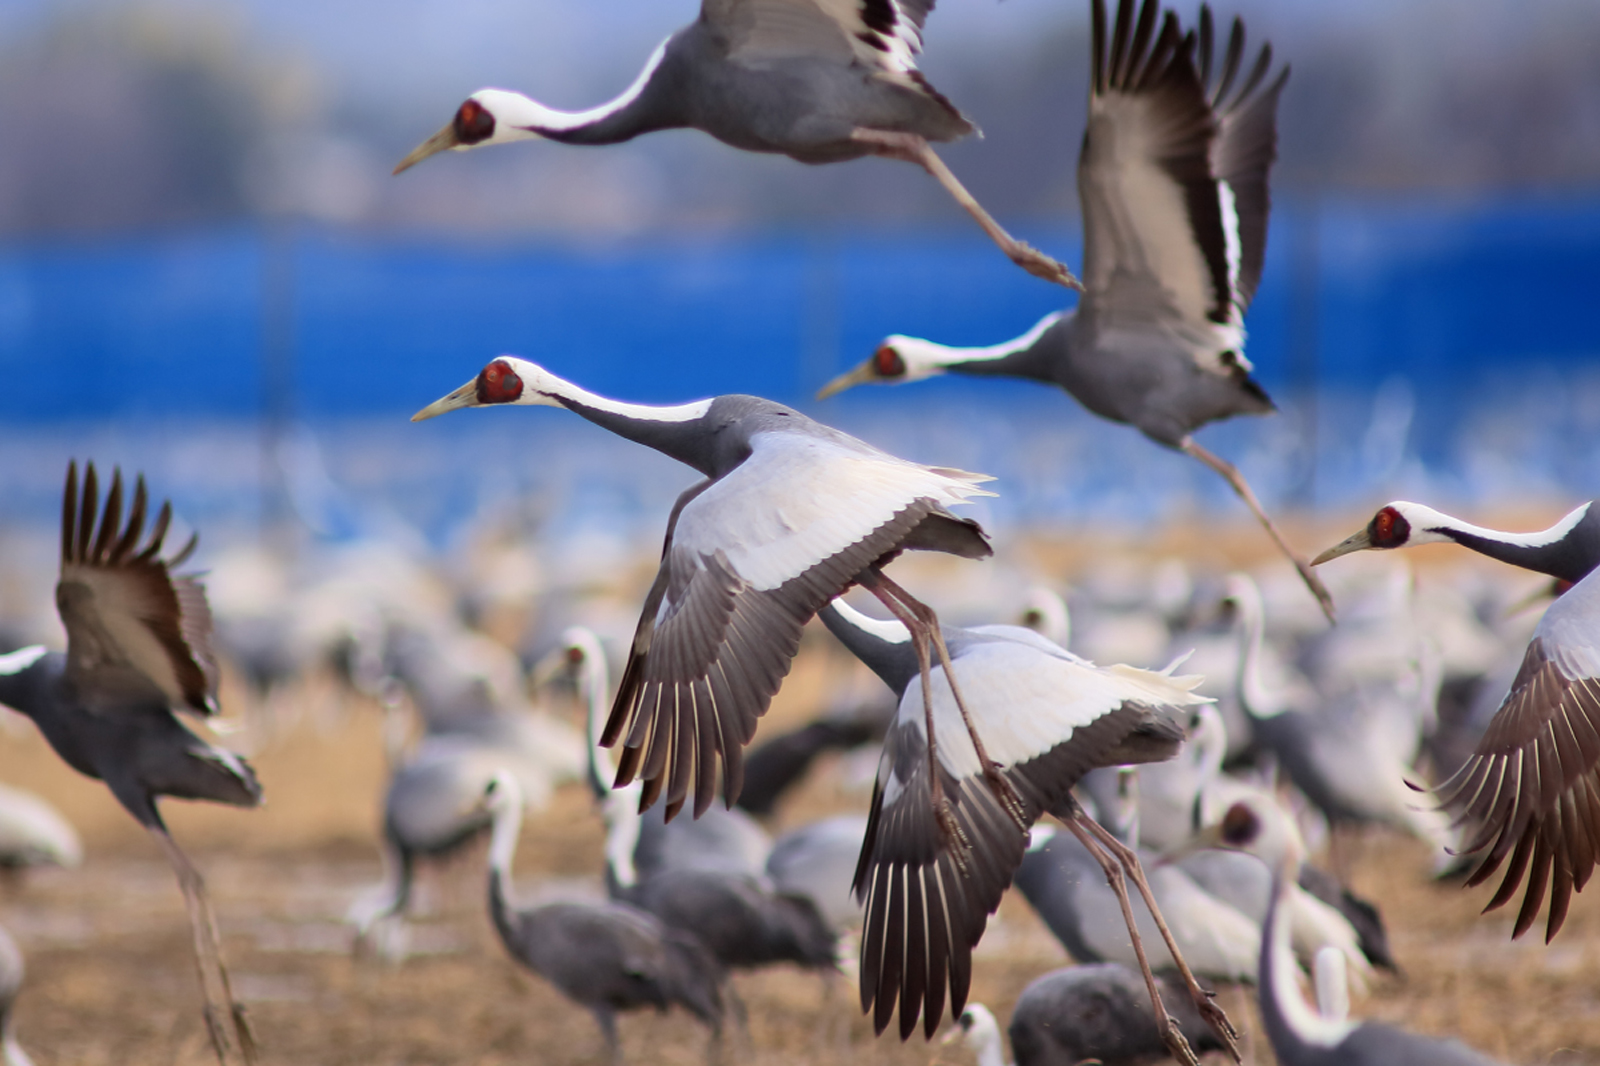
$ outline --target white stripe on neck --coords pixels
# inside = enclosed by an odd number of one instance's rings
[[[627,403],[600,396],[558,376],[536,364],[512,357],[503,357],[523,380],[524,392],[518,403],[553,406],[567,406],[560,400],[567,400],[595,410],[641,421],[670,422],[687,422],[703,417],[715,400],[707,399],[685,404],[663,406]]]
[[[866,615],[851,606],[841,598],[832,601],[833,606],[845,621],[857,628],[888,643],[903,644],[910,640],[909,632],[903,623],[895,619],[876,619]]]
[[[45,645],[31,645],[0,656],[0,676],[17,674],[30,667],[47,653]]]
[[[511,874],[515,852],[521,828],[523,800],[519,790],[514,785],[507,789],[508,794],[502,807],[496,808],[493,819],[489,864],[492,871],[502,876],[509,897],[510,892]]]
[[[1357,1027],[1353,1021],[1326,1019],[1305,1002],[1296,979],[1299,969],[1290,945],[1290,928],[1285,912],[1290,881],[1281,870],[1275,881],[1277,900],[1267,932],[1272,961],[1272,988],[1263,990],[1263,995],[1270,995],[1281,1013],[1285,1026],[1302,1042],[1311,1046],[1331,1049],[1343,1042]]]
[[[499,122],[536,133],[543,131],[567,132],[601,122],[634,103],[642,93],[664,58],[670,37],[656,48],[635,80],[620,94],[612,100],[593,108],[577,112],[560,111],[539,103],[522,94],[498,90],[483,90],[472,97],[483,103]]]
[[[1544,547],[1561,540],[1585,518],[1592,503],[1585,503],[1571,512],[1554,525],[1545,530],[1522,533],[1511,533],[1473,525],[1423,505],[1407,501],[1395,501],[1389,505],[1405,517],[1415,532],[1433,534],[1440,530],[1450,530],[1513,546],[1532,548]],[[1452,539],[1440,533],[1421,541],[1413,537],[1411,543],[1420,543]]]
[[[965,348],[942,345],[919,338],[897,335],[887,340],[908,366],[908,380],[943,370],[950,363],[981,362],[999,360],[1031,347],[1063,316],[1063,312],[1053,312],[1042,319],[1026,333],[1014,339],[989,346]]]

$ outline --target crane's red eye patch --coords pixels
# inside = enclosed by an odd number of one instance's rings
[[[453,126],[456,140],[463,145],[476,145],[491,137],[495,129],[495,118],[491,113],[475,100],[469,99],[461,105],[454,119]]]
[[[900,355],[892,346],[886,344],[879,347],[874,354],[874,365],[876,373],[882,378],[894,378],[904,376],[906,372],[906,367]]]
[[[1231,806],[1224,817],[1221,828],[1221,836],[1224,842],[1239,847],[1246,846],[1256,838],[1261,828],[1259,820],[1253,811],[1244,803],[1237,803]]]
[[[477,401],[481,404],[491,404],[515,402],[522,394],[524,384],[508,363],[503,360],[495,360],[483,369],[477,379],[476,386]]]
[[[1369,525],[1369,539],[1374,547],[1383,548],[1397,547],[1405,543],[1409,537],[1410,531],[1409,521],[1393,507],[1385,507],[1376,514]]]
[[[574,665],[581,664],[584,660],[585,656],[582,648],[575,646],[567,648],[566,657],[569,663]]]

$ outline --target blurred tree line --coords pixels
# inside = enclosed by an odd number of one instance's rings
[[[959,224],[938,186],[907,166],[874,162],[821,168],[735,154],[697,134],[664,134],[603,151],[531,146],[435,161],[397,181],[387,177],[391,162],[447,119],[459,98],[439,99],[434,112],[414,114],[415,95],[357,91],[303,55],[253,36],[246,16],[209,8],[125,7],[75,10],[0,40],[0,231],[17,235],[224,222],[275,212],[374,225],[421,224],[491,230],[621,230],[869,218]],[[1294,68],[1282,105],[1279,190],[1450,190],[1464,194],[1531,189],[1600,190],[1600,4],[1587,0],[1424,0],[1362,7],[1359,19],[1246,11],[1253,25],[1269,22],[1277,56]],[[1088,37],[1083,3],[1064,3],[1058,21],[1023,39],[965,41],[931,34],[925,66],[934,82],[985,128],[986,138],[949,147],[946,156],[982,200],[1002,215],[1076,217],[1074,170],[1084,111]],[[642,55],[595,56],[594,101],[626,84]]]

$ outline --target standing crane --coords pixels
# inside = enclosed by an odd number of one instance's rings
[[[1121,906],[1166,1044],[1181,1061],[1194,1063],[1193,1053],[1163,1007],[1139,937],[1123,877],[1134,880],[1200,1011],[1226,1041],[1232,1037],[1232,1026],[1194,980],[1162,920],[1134,852],[1089,818],[1071,797],[1071,789],[1090,768],[1169,759],[1183,739],[1184,708],[1202,701],[1190,691],[1199,678],[1173,677],[1123,666],[1099,667],[1077,658],[1029,629],[1007,625],[945,630],[973,694],[971,705],[1024,808],[1024,823],[1010,818],[989,789],[978,786],[984,762],[958,728],[949,666],[923,676],[924,700],[932,688],[932,714],[918,713],[924,704],[908,692],[920,671],[906,628],[897,621],[877,621],[836,600],[820,613],[826,626],[900,697],[899,713],[886,738],[854,887],[866,910],[860,968],[863,1009],[873,1008],[876,1031],[883,1032],[899,1003],[901,1039],[909,1038],[921,1011],[927,1037],[937,1030],[948,988],[952,1013],[959,1016],[970,987],[972,950],[1022,861],[1032,823],[1047,811],[1059,817],[1100,865]],[[927,796],[937,788],[949,797],[960,830],[959,844],[941,836],[928,814]]]
[[[590,1011],[601,1028],[613,1066],[620,1066],[621,1054],[615,1019],[616,1012],[653,1006],[662,1013],[675,1004],[683,1006],[712,1029],[713,1047],[719,1044],[723,1014],[722,969],[695,937],[663,926],[656,918],[628,904],[563,902],[519,909],[513,899],[512,872],[524,801],[514,777],[502,771],[495,774],[484,789],[480,804],[493,823],[489,861],[489,910],[505,949],[523,966],[546,979],[571,1000]]]
[[[649,591],[601,744],[622,744],[615,786],[642,779],[641,811],[665,796],[668,819],[693,795],[696,816],[710,807],[720,758],[725,801],[731,808],[742,789],[741,754],[795,657],[804,624],[833,597],[858,584],[872,592],[908,628],[924,677],[929,673],[930,645],[948,674],[950,658],[933,611],[885,575],[882,569],[904,550],[936,550],[976,560],[993,553],[979,524],[947,510],[981,494],[985,476],[903,461],[772,401],[738,394],[667,407],[622,403],[593,394],[531,362],[507,356],[492,361],[470,382],[413,415],[415,422],[463,407],[509,404],[555,406],[694,467],[706,478],[679,495],[669,519],[661,566]],[[961,711],[983,775],[1008,815],[1021,824],[1023,805],[978,738],[969,714]],[[955,819],[936,780],[927,797],[947,841],[960,837]]]
[[[658,46],[632,84],[612,101],[581,112],[559,112],[516,92],[481,89],[461,104],[450,123],[407,155],[395,168],[396,175],[436,153],[525,140],[550,140],[579,145],[613,145],[659,129],[696,128],[740,150],[785,155],[802,163],[821,164],[874,156],[916,163],[937,179],[1012,260],[1033,275],[1076,289],[1082,286],[1061,263],[1009,235],[960,183],[928,143],[958,140],[977,128],[925,79],[914,63],[933,0],[703,0],[699,17]]]
[[[1527,877],[1527,886],[1512,935],[1519,938],[1532,924],[1549,890],[1546,942],[1561,929],[1574,891],[1582,891],[1598,861],[1594,826],[1600,826],[1600,579],[1593,576],[1600,557],[1600,514],[1593,502],[1582,505],[1547,530],[1531,533],[1507,533],[1475,526],[1416,503],[1396,500],[1379,509],[1367,526],[1314,559],[1316,565],[1361,549],[1385,550],[1429,543],[1457,543],[1489,557],[1575,584],[1549,607],[1535,630],[1518,673],[1471,757],[1436,790],[1444,808],[1475,829],[1460,853],[1487,852],[1465,884],[1482,885],[1505,863],[1505,875],[1485,911],[1507,904]]]
[[[211,649],[211,619],[202,585],[195,577],[172,574],[194,552],[197,536],[173,556],[162,556],[172,514],[170,502],[164,503],[147,538],[144,531],[149,499],[143,477],[138,477],[124,526],[122,477],[117,470],[101,511],[95,467],[87,464],[80,495],[76,462],[68,467],[63,500],[60,577],[56,589],[57,607],[68,637],[65,655],[35,645],[0,657],[0,702],[30,717],[60,757],[78,772],[103,781],[126,810],[150,833],[176,872],[189,914],[211,1040],[222,1066],[255,1060],[253,1041],[241,1007],[232,997],[215,918],[200,873],[169,833],[156,802],[166,796],[253,807],[261,802],[261,788],[251,767],[235,754],[203,741],[184,726],[173,710],[216,715],[218,673]]]
[[[1084,287],[1076,310],[1050,314],[1017,339],[979,348],[954,348],[899,334],[883,340],[868,361],[829,382],[817,395],[820,400],[863,382],[912,382],[948,372],[977,376],[1018,377],[1058,386],[1103,419],[1132,425],[1156,443],[1188,454],[1223,476],[1255,514],[1332,619],[1332,596],[1283,538],[1236,467],[1193,440],[1193,432],[1213,421],[1275,410],[1244,355],[1244,318],[1262,272],[1270,202],[1267,176],[1276,157],[1276,108],[1289,68],[1267,81],[1273,51],[1264,45],[1246,77],[1235,87],[1245,50],[1244,24],[1236,18],[1214,81],[1211,10],[1201,5],[1198,39],[1184,34],[1170,11],[1157,27],[1160,0],[1144,0],[1135,20],[1135,0],[1121,0],[1110,37],[1104,0],[1093,0],[1092,75],[1088,121],[1077,170],[1084,231]]]

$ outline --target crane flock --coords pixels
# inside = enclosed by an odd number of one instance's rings
[[[510,90],[481,89],[394,169],[397,174],[438,153],[529,139],[606,146],[659,130],[696,128],[733,147],[821,165],[877,155],[923,166],[1025,272],[1078,291],[1078,304],[997,345],[960,349],[897,333],[817,394],[946,374],[1024,378],[1060,387],[1093,413],[1196,459],[1229,481],[1332,623],[1334,598],[1313,568],[1354,552],[1447,542],[1560,582],[1498,706],[1451,740],[1464,757],[1425,776],[1429,747],[1445,730],[1441,692],[1466,658],[1420,630],[1416,585],[1400,570],[1381,626],[1273,636],[1275,600],[1243,573],[1207,589],[1175,564],[1183,592],[1111,626],[1075,626],[1067,598],[1045,588],[970,625],[953,626],[887,571],[909,551],[953,556],[974,567],[998,553],[978,519],[955,511],[993,495],[986,475],[899,458],[781,403],[741,394],[656,406],[603,397],[526,359],[504,354],[411,417],[419,422],[466,407],[555,406],[696,471],[667,514],[661,555],[628,637],[571,625],[534,673],[534,690],[567,678],[578,687],[587,735],[522,705],[520,660],[460,624],[406,617],[407,593],[360,591],[331,627],[349,687],[388,708],[392,746],[382,825],[387,879],[349,905],[356,942],[406,954],[383,930],[404,919],[426,866],[488,838],[488,915],[511,958],[593,1015],[612,1061],[621,1061],[618,1012],[681,1007],[709,1028],[715,1056],[730,1012],[750,1037],[734,971],[791,964],[832,977],[853,938],[861,1008],[878,1032],[934,1037],[947,1017],[986,1066],[1005,1062],[999,1021],[971,997],[974,953],[1012,882],[1079,965],[1040,976],[1017,1001],[1008,1030],[1018,1064],[1242,1058],[1240,1029],[1205,982],[1257,985],[1265,1033],[1281,1063],[1488,1063],[1466,1047],[1344,1017],[1349,997],[1397,966],[1378,909],[1342,884],[1341,843],[1365,825],[1386,824],[1427,842],[1440,870],[1470,856],[1472,887],[1504,871],[1489,910],[1525,891],[1512,936],[1527,932],[1547,900],[1546,941],[1555,938],[1600,858],[1600,515],[1587,503],[1542,533],[1501,533],[1401,500],[1310,563],[1289,545],[1236,467],[1194,439],[1208,423],[1275,410],[1244,354],[1245,317],[1264,270],[1279,103],[1290,81],[1267,44],[1250,56],[1241,19],[1220,36],[1205,4],[1191,30],[1156,0],[1091,1],[1090,109],[1077,174],[1085,238],[1081,277],[1001,228],[930,148],[977,131],[916,67],[933,0],[704,0],[698,18],[663,42],[620,96],[583,112],[561,112]],[[0,654],[0,702],[30,718],[64,763],[105,785],[172,864],[188,911],[209,1039],[222,1066],[256,1061],[256,1038],[232,989],[204,879],[168,830],[157,801],[170,797],[254,808],[264,793],[250,764],[179,719],[220,713],[212,612],[198,576],[179,572],[198,542],[169,553],[170,503],[148,528],[150,492],[114,471],[103,501],[94,463],[66,469],[55,601],[66,652],[31,646]],[[511,877],[524,815],[582,779],[606,828],[605,899],[519,905]],[[784,737],[757,734],[815,619],[893,693],[877,714],[826,717]],[[869,800],[775,839],[739,801],[764,816],[831,751],[882,741]],[[82,848],[70,827],[39,800],[0,789],[0,867],[79,863]],[[0,930],[0,1043],[6,1063],[28,1061],[11,1031],[23,960]],[[1318,1015],[1302,999],[1294,977],[1312,959],[1331,1015]],[[264,649],[253,629],[250,662],[305,662],[306,650]],[[1131,659],[1098,664],[1067,649],[1074,635]],[[1333,873],[1310,865],[1308,836],[1332,841]],[[398,739],[409,707],[424,727],[410,751]],[[614,693],[607,645],[622,652]]]

